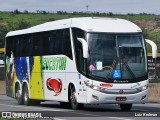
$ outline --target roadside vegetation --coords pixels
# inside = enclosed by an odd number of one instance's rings
[[[130,13],[125,15],[121,14],[115,14],[111,12],[107,13],[93,12],[76,12],[68,13],[65,11],[50,12],[37,10],[36,12],[29,12],[26,10],[22,12],[17,9],[16,10],[9,12],[0,11],[0,48],[3,47],[4,47],[4,43],[5,35],[10,31],[23,29],[27,28],[46,22],[53,21],[61,19],[77,17],[88,17],[86,16],[95,17],[105,17],[120,18],[129,20],[133,22],[139,26],[143,30],[145,38],[151,39],[151,40],[155,41],[158,45],[159,47],[160,43],[160,15],[148,14],[147,13],[133,14]],[[148,52],[151,52],[151,48],[147,44]]]

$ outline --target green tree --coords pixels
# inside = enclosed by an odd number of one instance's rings
[[[3,41],[5,41],[5,37],[8,31],[6,27],[4,25],[0,25],[0,48],[4,47],[5,42]]]
[[[21,12],[17,9],[12,12],[15,14],[20,14]]]

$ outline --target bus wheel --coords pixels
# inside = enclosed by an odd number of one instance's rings
[[[80,109],[84,108],[83,107],[83,104],[78,103],[77,100],[75,93],[76,93],[75,88],[73,86],[71,89],[71,93],[70,98],[71,108],[75,110]]]
[[[29,98],[29,94],[27,85],[25,85],[23,89],[23,97],[24,105],[30,105],[31,104],[31,100]]]
[[[19,85],[16,91],[16,99],[19,105],[22,105],[23,103],[23,97],[22,93],[20,89],[20,87]]]
[[[132,107],[132,104],[120,104],[120,106],[121,110],[126,111],[130,111]]]

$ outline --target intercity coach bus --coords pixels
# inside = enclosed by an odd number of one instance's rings
[[[121,109],[125,111],[129,111],[134,103],[143,103],[147,102],[148,92],[148,84],[147,61],[146,49],[145,45],[146,41],[143,36],[142,30],[138,26],[131,22],[126,20],[114,18],[81,17],[83,18],[73,18],[49,22],[26,29],[10,32],[6,35],[5,50],[5,67],[6,65],[5,74],[7,95],[17,99],[18,104],[28,105],[38,103],[42,101],[49,100],[59,101],[61,105],[70,105],[72,109],[77,109],[82,108],[84,104],[99,104],[103,103],[114,104],[119,104]],[[153,42],[147,39],[149,43]],[[156,52],[152,54],[156,56]],[[153,47],[153,52],[156,48]]]

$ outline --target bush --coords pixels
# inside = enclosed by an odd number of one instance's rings
[[[18,21],[16,29],[18,30],[23,29],[25,29],[31,26],[31,24],[29,22],[25,21],[23,19],[19,21]]]

